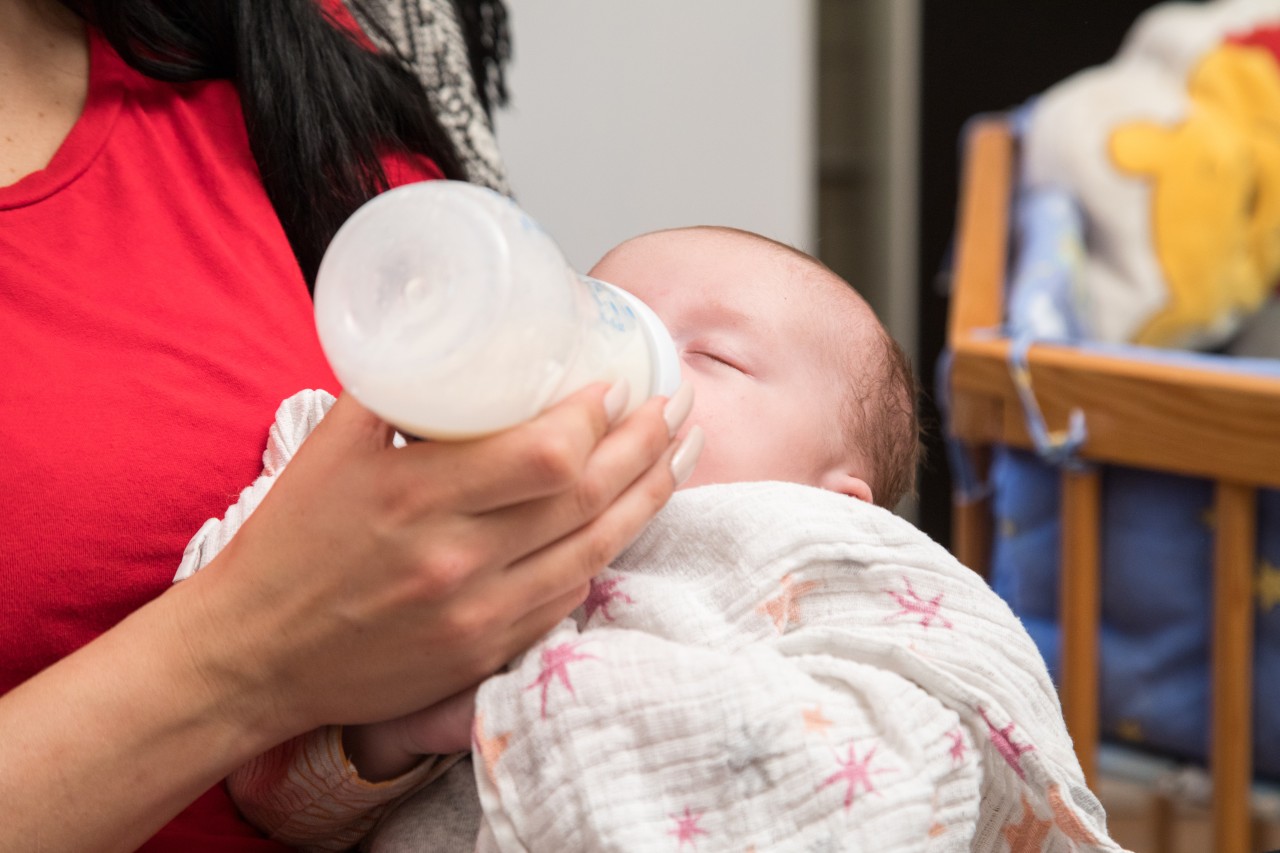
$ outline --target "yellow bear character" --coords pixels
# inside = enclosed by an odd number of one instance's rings
[[[1151,229],[1156,255],[1169,288],[1169,302],[1140,329],[1135,342],[1156,346],[1182,346],[1217,337],[1234,328],[1237,319],[1257,309],[1280,277],[1280,68],[1267,50],[1231,44],[1216,48],[1197,65],[1188,82],[1190,106],[1186,119],[1171,128],[1150,122],[1132,122],[1116,129],[1110,139],[1111,158],[1121,171],[1152,179]]]

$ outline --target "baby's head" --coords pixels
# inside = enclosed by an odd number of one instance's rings
[[[630,291],[654,309],[669,329],[682,356],[685,378],[694,385],[695,403],[689,423],[701,425],[709,440],[688,486],[754,480],[781,480],[817,486],[890,507],[913,490],[920,446],[915,383],[906,357],[856,291],[820,262],[790,247],[748,232],[712,226],[657,231],[627,241],[607,253],[590,274]]]

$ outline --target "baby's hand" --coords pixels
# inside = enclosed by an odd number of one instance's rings
[[[477,687],[472,687],[413,714],[386,722],[346,727],[343,733],[344,746],[362,778],[376,782],[396,777],[409,770],[425,755],[454,753],[469,750]]]

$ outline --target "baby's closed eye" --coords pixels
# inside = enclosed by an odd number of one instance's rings
[[[688,359],[705,361],[719,367],[726,367],[745,374],[747,370],[731,357],[717,351],[702,349],[685,349],[684,356]]]

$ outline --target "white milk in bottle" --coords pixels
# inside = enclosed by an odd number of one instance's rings
[[[668,332],[653,312],[635,297],[606,283],[580,276],[571,269],[554,240],[512,201],[491,190],[460,182],[431,181],[395,188],[367,202],[338,230],[320,265],[315,288],[317,326],[322,346],[341,384],[365,406],[407,435],[438,439],[470,438],[502,430],[528,419],[588,383],[628,378],[631,390],[628,413],[653,394],[673,394],[679,384],[679,359]]]

